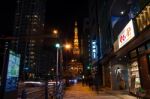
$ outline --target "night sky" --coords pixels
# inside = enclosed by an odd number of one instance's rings
[[[15,6],[16,3],[14,2],[17,0],[1,0],[0,5],[0,35],[11,35],[13,30],[14,20]]]
[[[47,0],[46,7],[46,17],[45,22],[46,26],[46,30],[49,30],[49,28],[54,27],[59,28],[61,32],[62,33],[63,33],[69,37],[71,36],[73,31],[74,21],[77,20],[79,25],[79,33],[80,33],[83,22],[83,18],[87,16],[88,9],[87,8],[87,1],[89,0]],[[0,35],[4,34],[7,35],[11,35],[13,31],[14,19],[15,12],[16,0],[2,0],[0,4]]]
[[[83,18],[87,16],[88,10],[87,5],[88,7],[88,0],[53,0],[53,3],[52,0],[48,0],[47,5],[46,20],[47,26],[51,27],[51,26],[60,28],[61,32],[67,36],[69,37],[67,38],[73,37],[73,32],[74,24],[75,20],[77,20],[79,28],[79,35],[82,31]],[[48,30],[48,27],[47,28]]]

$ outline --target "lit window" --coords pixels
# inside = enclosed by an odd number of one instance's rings
[[[35,40],[30,40],[30,42],[35,43]]]
[[[150,49],[150,42],[148,42],[147,45],[147,49]]]
[[[16,26],[16,29],[20,28],[18,27],[20,26]]]
[[[35,45],[36,44],[31,43],[33,44],[30,44],[31,47]]]
[[[34,52],[30,52],[30,54],[34,54]]]
[[[32,24],[37,24],[37,22],[32,22]]]
[[[33,31],[35,32],[36,30],[34,27]]]
[[[38,18],[38,16],[36,15],[33,16],[36,18]]]
[[[121,11],[120,14],[123,15],[124,13],[124,11]]]
[[[32,59],[34,59],[34,56],[29,57]]]

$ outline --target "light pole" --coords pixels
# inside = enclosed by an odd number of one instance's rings
[[[58,83],[59,70],[58,72],[59,62],[59,52],[60,44],[58,42],[56,45],[57,50],[57,54],[56,67],[56,87]]]
[[[57,45],[55,45],[57,49],[57,54],[56,58],[57,56],[56,63],[56,88],[58,83],[59,69],[58,71],[59,65],[59,52],[60,44],[58,43],[55,44]],[[55,29],[53,31],[53,35],[54,33],[57,37],[57,42],[58,42],[58,38],[59,40],[58,35],[58,31],[59,30]],[[57,90],[56,89],[56,91],[57,91]]]
[[[63,57],[62,53],[62,49],[63,47],[67,49],[70,49],[71,47],[71,45],[70,44],[66,44],[63,46],[62,46],[58,43],[56,43],[57,53],[56,67],[56,86],[58,84],[59,76],[59,61],[60,57],[59,53],[60,49],[61,51],[60,55],[61,53],[61,57]],[[60,61],[62,62],[62,60]],[[62,64],[63,63],[61,63],[61,64]]]
[[[57,42],[55,46],[56,46],[57,50],[57,54],[56,58],[57,56],[56,63],[56,89],[55,87],[56,93],[56,99],[59,99],[58,94],[58,90],[59,84],[58,83],[60,79],[60,76],[62,72],[61,69],[62,71],[62,63],[63,59],[62,61],[63,57],[62,52],[62,48],[65,47],[67,49],[71,48],[69,47],[71,46],[67,44],[64,46],[62,44],[60,41],[59,35],[58,34],[58,30],[54,29],[56,30],[53,30],[53,32],[56,36],[57,38]],[[61,73],[59,73],[60,70]],[[58,67],[61,66],[60,68]],[[60,43],[60,44],[59,45],[59,43]],[[60,62],[60,63],[59,64],[59,62]]]

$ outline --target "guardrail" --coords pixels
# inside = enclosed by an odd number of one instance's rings
[[[18,95],[18,99],[46,99],[45,96],[46,98],[45,94],[46,96],[45,92],[46,92],[44,88],[46,86],[41,86],[43,87],[23,87],[19,90]],[[48,99],[63,99],[64,91],[65,86],[64,83],[59,83],[56,87],[56,84],[54,83],[47,86],[47,88],[48,92],[47,90],[48,94],[46,95],[48,95]]]
[[[50,86],[49,85],[48,91],[49,95],[49,99],[63,99],[64,91],[65,86],[64,83],[59,83],[56,87],[56,84],[54,84]]]
[[[30,90],[25,89],[23,90],[22,91],[22,92],[18,97],[22,99],[44,99],[44,94],[45,96],[44,91],[45,93],[44,89]]]

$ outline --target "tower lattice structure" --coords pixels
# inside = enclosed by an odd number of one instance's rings
[[[79,56],[80,55],[79,42],[78,35],[78,31],[77,22],[75,22],[74,34],[74,38],[73,51],[73,55],[75,56]]]

